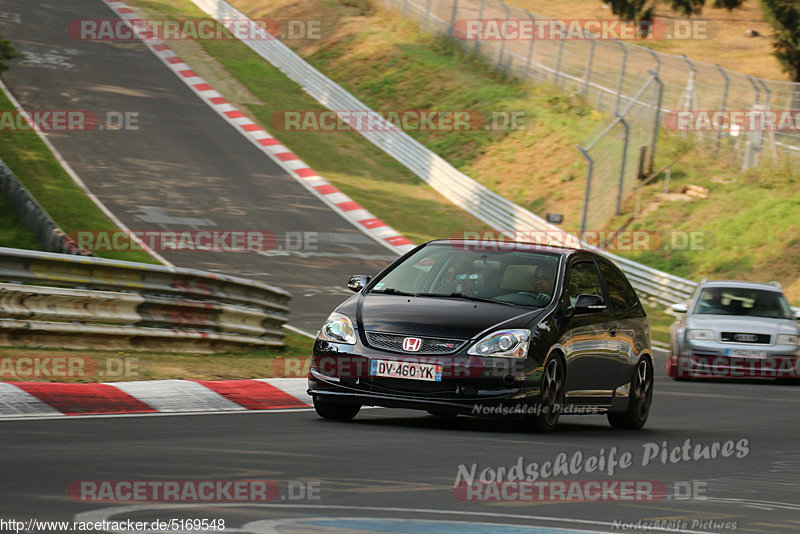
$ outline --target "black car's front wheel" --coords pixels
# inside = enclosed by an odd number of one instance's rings
[[[540,385],[540,402],[535,411],[529,418],[531,424],[534,429],[541,432],[548,432],[553,430],[557,424],[564,406],[565,394],[565,376],[564,367],[559,357],[551,357],[545,363]]]
[[[628,407],[625,412],[607,414],[610,425],[614,428],[639,430],[643,427],[648,417],[652,399],[654,375],[652,364],[648,358],[644,357],[637,363],[631,385]]]
[[[315,410],[320,417],[327,419],[342,421],[348,421],[353,419],[357,414],[361,408],[361,404],[343,403],[331,402],[320,398],[319,396],[314,396],[313,400]]]

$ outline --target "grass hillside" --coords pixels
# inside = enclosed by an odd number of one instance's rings
[[[578,229],[586,168],[575,146],[607,118],[577,97],[563,94],[546,85],[534,86],[506,78],[444,38],[419,31],[415,24],[367,0],[311,0],[301,3],[285,0],[234,0],[235,5],[253,18],[311,20],[323,20],[322,39],[285,41],[313,65],[375,110],[429,110],[522,111],[527,118],[524,131],[408,132],[466,174],[539,215],[549,212],[564,213],[566,230]],[[782,281],[792,301],[800,303],[800,258],[796,236],[800,227],[800,194],[797,187],[798,170],[769,162],[742,175],[734,162],[695,152],[690,138],[663,132],[656,166],[674,161],[670,191],[664,194],[660,180],[645,189],[641,219],[632,222],[629,214],[610,221],[607,230],[638,229],[659,233],[702,232],[708,239],[693,250],[658,250],[625,253],[628,257],[685,277],[741,278]],[[347,161],[348,169],[317,155],[331,150],[348,153],[374,150],[354,132],[277,132],[271,123],[272,116],[283,111],[311,109],[307,99],[301,102],[297,85],[275,79],[274,70],[242,45],[231,41],[171,42],[183,57],[188,52],[215,67],[200,74],[228,83],[234,77],[248,95],[235,101],[247,107],[255,118],[350,195],[413,238],[431,233],[430,225],[421,230],[419,218],[427,219],[432,203],[420,207],[405,191],[422,192],[406,174],[398,180],[396,165],[386,163],[379,154],[367,164],[376,171],[351,179],[352,169],[362,170],[359,162]],[[176,18],[205,16],[188,1],[136,0],[138,6]],[[473,229],[475,221],[449,211],[437,235]],[[708,188],[707,199],[680,193],[687,184]],[[746,52],[761,64],[772,60],[768,50]]]

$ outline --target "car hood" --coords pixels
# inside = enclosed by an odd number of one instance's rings
[[[774,334],[798,334],[798,323],[792,320],[746,316],[714,315],[693,315],[687,319],[687,329],[708,329],[720,332],[732,332]]]
[[[488,331],[498,328],[524,328],[536,317],[543,314],[544,310],[540,308],[528,308],[498,303],[484,302],[455,298],[442,298],[368,294],[359,300],[357,318],[358,328],[364,331],[374,331],[428,337],[437,337],[453,339],[473,339]]]

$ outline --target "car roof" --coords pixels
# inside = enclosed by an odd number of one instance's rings
[[[702,283],[700,287],[704,288],[708,287],[715,288],[733,288],[756,289],[772,291],[782,293],[781,287],[772,283],[766,283],[746,281],[730,280],[717,280],[713,281],[709,281]]]
[[[476,239],[436,239],[424,244],[449,244],[482,247],[489,249],[495,249],[500,251],[507,250],[514,250],[509,247],[510,244],[521,245],[523,251],[535,251],[548,252],[567,256],[579,252],[585,252],[591,254],[595,253],[582,249],[577,249],[553,245],[544,245],[536,243],[519,241],[507,241]]]

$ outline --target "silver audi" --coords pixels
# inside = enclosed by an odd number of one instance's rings
[[[780,378],[797,379],[800,375],[800,333],[797,309],[791,307],[778,283],[760,283],[737,281],[702,281],[690,301],[673,305],[672,310],[678,318],[670,327],[670,355],[665,366],[668,375],[674,378]]]

